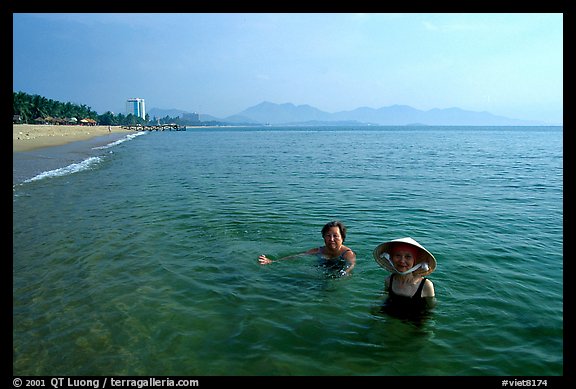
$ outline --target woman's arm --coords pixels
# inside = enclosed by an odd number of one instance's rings
[[[343,257],[347,263],[346,268],[347,269],[343,270],[343,274],[341,275],[349,276],[354,268],[356,263],[356,254],[351,250],[347,252],[346,252],[344,256]]]
[[[275,260],[273,260],[269,258],[264,254],[260,255],[258,258],[259,263],[262,265],[270,264],[270,263],[279,261],[284,260],[292,259],[308,255],[316,254],[317,253],[319,249],[318,248],[314,248],[305,252],[292,255],[279,258]]]

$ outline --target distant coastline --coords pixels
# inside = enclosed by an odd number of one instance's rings
[[[115,133],[133,133],[137,131],[133,130],[129,130],[121,126],[110,126],[100,125],[90,126],[68,125],[22,124],[13,124],[13,152],[17,152],[30,151],[42,148],[62,145],[78,141],[86,140]],[[282,124],[273,125],[249,124],[194,125],[186,125],[186,129],[226,129],[250,127],[286,127],[292,128],[309,126],[322,127],[347,126],[356,126],[364,128],[379,127],[387,127],[387,125],[373,125],[361,123],[352,124],[348,123],[344,124],[336,122],[313,122],[304,123]],[[564,125],[513,126],[497,125],[493,126],[481,125],[445,125],[444,127],[523,127],[562,128]],[[413,123],[404,125],[391,125],[388,127],[412,127],[425,128],[429,127],[433,128],[438,126],[419,123]]]

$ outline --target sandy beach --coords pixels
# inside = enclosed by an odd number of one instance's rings
[[[88,139],[113,133],[123,132],[127,133],[132,131],[124,129],[120,126],[103,126],[56,125],[13,124],[13,152],[17,152],[28,151],[46,147],[55,146]]]

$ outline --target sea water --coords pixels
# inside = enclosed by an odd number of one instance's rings
[[[147,133],[97,144],[79,144],[14,154],[13,195],[13,375],[150,375],[261,376],[266,375],[557,376],[563,373],[563,127],[242,127]],[[379,243],[410,235],[435,255],[439,267],[428,277],[434,282],[438,304],[423,322],[411,322],[381,313],[385,272],[374,260],[371,253]],[[261,266],[256,258],[263,253],[275,259],[323,245],[320,229],[326,222],[338,219],[349,228],[345,243],[357,253],[357,264],[351,277],[336,278],[327,274],[311,256]]]

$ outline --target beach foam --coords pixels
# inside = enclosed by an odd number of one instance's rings
[[[122,143],[132,139],[136,137],[137,136],[146,134],[147,133],[143,131],[132,134],[130,134],[123,138],[115,141],[103,146],[94,147],[93,149],[97,150],[101,149],[105,149],[116,146]]]
[[[64,167],[56,169],[43,172],[31,178],[24,181],[26,183],[48,178],[62,176],[75,173],[81,171],[86,170],[99,163],[102,161],[102,157],[90,157],[78,163],[74,163]]]
[[[14,186],[32,182],[48,178],[58,177],[76,173],[82,171],[93,168],[105,159],[105,155],[93,155],[99,152],[88,152],[84,159],[78,162],[70,163],[72,161],[66,155],[70,150],[71,145],[64,145],[60,147],[68,147],[67,151],[57,151],[53,147],[47,150],[36,152],[19,153],[18,158],[14,157],[15,164],[14,175],[15,173]],[[146,132],[137,132],[128,134],[122,138],[101,146],[92,147],[88,150],[102,150],[111,148],[117,146],[138,136],[146,134]],[[51,161],[51,166],[45,166],[47,161]],[[78,149],[74,149],[73,153],[77,153]],[[38,169],[41,165],[45,169]],[[31,176],[32,178],[23,179]],[[60,167],[65,164],[67,166]],[[51,152],[56,151],[56,154]],[[112,154],[112,151],[107,152]],[[27,170],[30,170],[28,174]]]

